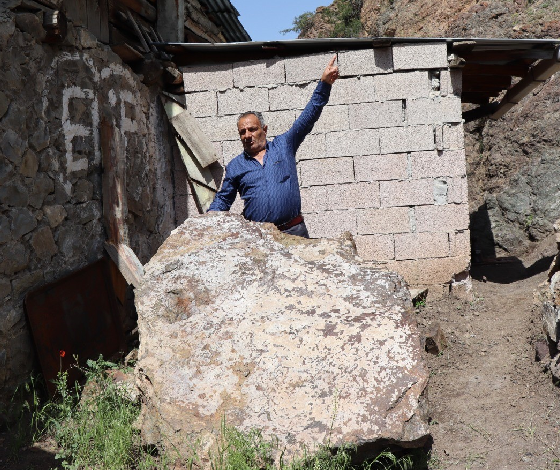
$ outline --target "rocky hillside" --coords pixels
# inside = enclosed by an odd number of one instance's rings
[[[560,215],[560,203],[557,196],[560,189],[560,99],[558,93],[559,73],[498,121],[484,119],[465,125],[473,249],[480,250],[482,256],[497,256],[510,255],[522,257],[535,250],[541,250],[540,243],[552,234],[552,224]],[[319,8],[315,14],[300,23],[301,37],[344,36],[354,32],[358,23],[359,36],[446,37],[560,38],[560,2],[556,0],[479,1],[475,0],[335,0],[330,6]]]

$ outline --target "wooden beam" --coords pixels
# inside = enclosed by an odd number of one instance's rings
[[[150,22],[155,23],[157,18],[157,13],[156,8],[152,5],[146,0],[111,0],[116,4],[126,7],[125,10],[130,9],[147,19]]]
[[[128,44],[124,42],[123,44],[111,45],[111,49],[126,63],[130,63],[138,61],[143,59],[144,55]]]
[[[551,59],[544,60],[532,67],[528,74],[524,77],[507,92],[498,106],[496,110],[489,118],[497,120],[507,113],[514,105],[520,102],[523,98],[529,94],[537,87],[541,85],[556,72],[560,71],[560,47],[557,47]]]
[[[105,242],[104,246],[107,252],[125,279],[127,283],[132,285],[136,288],[138,288],[142,281],[144,274],[143,266],[131,248],[124,244],[116,245],[110,242]]]
[[[164,42],[184,42],[185,3],[185,0],[158,0],[157,5],[157,17],[156,28]]]
[[[219,159],[215,149],[211,142],[202,129],[194,117],[187,111],[183,109],[179,110],[175,108],[171,109],[169,105],[165,107],[170,121],[176,133],[186,145],[198,162],[202,168],[205,168]],[[175,102],[175,107],[180,107]]]
[[[106,116],[103,116],[100,127],[103,174],[102,180],[103,214],[109,242],[117,245],[121,243],[128,243],[128,239],[127,228],[125,222],[125,218],[127,214],[126,199],[125,191],[126,193],[125,151],[124,144],[120,130],[116,129],[110,119]]]
[[[531,59],[535,60],[542,59],[551,59],[554,54],[554,49],[524,49],[522,50],[496,50],[480,51],[474,50],[470,52],[462,54],[462,57],[466,59],[467,62],[476,63],[483,63],[506,64],[521,59]]]

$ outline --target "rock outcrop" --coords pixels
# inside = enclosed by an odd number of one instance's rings
[[[145,279],[136,294],[140,343],[136,382],[145,397],[140,420],[143,437],[150,443],[170,443],[187,455],[195,442],[204,443],[198,455],[206,455],[219,432],[222,420],[242,431],[259,428],[265,436],[276,436],[288,455],[298,455],[304,444],[309,450],[328,441],[334,445],[350,442],[370,448],[390,442],[412,447],[422,445],[429,432],[420,410],[420,398],[429,378],[423,360],[408,288],[399,275],[367,266],[357,257],[352,238],[309,240],[282,234],[272,224],[257,224],[228,213],[210,213],[205,216],[190,218],[172,233],[145,268]]]

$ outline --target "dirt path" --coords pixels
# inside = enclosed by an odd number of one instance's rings
[[[560,390],[554,386],[550,376],[535,359],[534,342],[543,338],[540,315],[540,306],[533,301],[533,292],[546,278],[546,271],[526,278],[529,273],[519,265],[506,264],[494,266],[480,266],[473,269],[475,301],[470,302],[448,299],[440,300],[420,309],[417,316],[420,328],[439,322],[450,345],[440,356],[426,355],[431,374],[428,395],[433,441],[431,470],[473,469],[481,468],[497,470],[514,469],[560,469]]]

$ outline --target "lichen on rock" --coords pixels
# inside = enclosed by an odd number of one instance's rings
[[[155,443],[164,439],[187,454],[193,441],[203,442],[208,451],[223,420],[245,432],[258,427],[267,436],[276,436],[289,455],[299,455],[304,444],[309,450],[328,441],[333,445],[352,443],[359,445],[394,442],[407,446],[421,446],[429,432],[419,409],[419,400],[429,378],[423,362],[408,289],[401,276],[369,266],[358,258],[351,238],[309,240],[280,233],[273,225],[248,222],[240,216],[224,213],[213,213],[189,219],[173,232],[145,267],[145,276],[136,296],[140,342],[136,381],[145,398],[140,423],[145,440]]]

